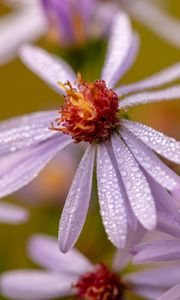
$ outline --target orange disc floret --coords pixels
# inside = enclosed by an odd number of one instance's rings
[[[121,300],[123,296],[126,289],[126,285],[121,279],[118,275],[115,274],[108,270],[108,268],[102,264],[100,264],[94,272],[88,273],[81,277],[80,278],[79,280],[74,286],[77,290],[78,297],[81,299],[90,300]]]
[[[101,80],[96,80],[95,83],[88,83],[81,79],[80,74],[77,81],[78,85],[77,88],[73,88],[71,84],[68,81],[66,84],[62,85],[66,92],[65,100],[65,104],[61,107],[60,112],[60,117],[56,120],[57,126],[53,125],[52,129],[58,131],[71,135],[74,140],[78,143],[82,141],[93,143],[99,143],[109,138],[119,125],[118,110],[118,102],[119,102],[117,94],[113,90],[106,87],[105,81]]]

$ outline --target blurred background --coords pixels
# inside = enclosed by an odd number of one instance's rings
[[[42,173],[38,179],[29,186],[12,196],[7,198],[8,201],[21,205],[30,211],[30,218],[28,222],[22,225],[18,225],[0,224],[0,238],[1,242],[0,251],[0,272],[10,269],[27,268],[32,267],[32,262],[27,258],[26,251],[26,242],[29,236],[36,232],[40,232],[52,235],[57,236],[59,218],[67,193],[69,187],[83,150],[80,145],[77,151],[77,147],[68,149],[68,152],[62,152]],[[28,70],[18,58],[0,67],[0,97],[1,101],[0,118],[1,120],[27,113],[49,109],[58,109],[63,102],[63,98],[58,95],[45,85],[46,84]],[[136,62],[133,67],[123,79],[122,83],[128,83],[136,81],[154,73],[180,60],[180,50],[167,43],[145,28],[137,22],[133,20],[133,26],[139,32],[141,40],[141,45],[139,54]],[[88,80],[94,80],[99,76],[106,50],[106,40],[100,40],[96,39],[89,41],[80,47],[71,47],[65,48],[53,43],[48,35],[43,35],[35,44],[39,45],[47,49],[51,52],[60,55],[73,65],[76,71],[80,71],[83,77]],[[114,249],[108,241],[104,232],[98,210],[98,203],[96,197],[96,182],[94,179],[94,187],[92,196],[91,207],[89,211],[88,217],[77,245],[77,247],[93,261],[105,261],[110,263],[112,255]],[[160,131],[180,140],[180,102],[176,101],[160,103],[139,106],[129,111],[129,117],[134,120],[147,124]],[[166,8],[170,14],[180,19],[180,0],[171,0],[167,2]],[[13,8],[7,5],[0,0],[0,18],[13,13]],[[171,165],[172,168],[179,172],[176,166]]]

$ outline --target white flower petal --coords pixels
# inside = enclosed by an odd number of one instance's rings
[[[23,62],[35,73],[60,94],[64,94],[65,92],[63,88],[62,89],[58,83],[58,82],[65,83],[69,81],[73,84],[74,84],[76,80],[76,76],[71,68],[66,62],[59,58],[53,55],[51,55],[46,51],[43,49],[34,46],[26,45],[21,48],[20,55]]]
[[[121,101],[119,103],[119,108],[122,109],[128,107],[134,106],[142,104],[146,104],[155,102],[166,101],[176,100],[180,99],[180,85],[174,85],[176,86],[166,88],[166,89],[154,91],[144,92],[139,93],[131,95],[126,97]]]
[[[54,135],[55,131],[50,130],[51,122],[55,120],[58,116],[55,111],[47,111],[43,112],[40,112],[13,118],[5,121],[0,122],[0,155],[5,154],[8,152],[14,152],[21,149],[26,148],[33,145],[38,143]]]
[[[113,135],[112,140],[113,149],[117,162],[118,168],[122,178],[131,207],[135,215],[139,221],[145,228],[149,229],[153,229],[156,225],[157,220],[156,219],[156,210],[153,197],[147,181],[143,173],[140,169],[138,164],[131,153],[123,142],[118,135]]]
[[[67,197],[60,221],[59,234],[59,246],[61,251],[65,253],[75,244],[79,236],[85,221],[85,220],[89,206],[92,184],[92,177],[93,173],[94,161],[95,149],[90,145],[87,149],[81,161],[77,170]]]
[[[119,95],[123,94],[124,95],[132,92],[141,91],[147,89],[155,88],[167,84],[180,78],[180,63],[177,63],[157,73],[138,82],[137,82],[130,84],[124,85],[119,87],[116,91],[118,94]]]
[[[128,10],[133,16],[134,17],[145,26],[151,30],[156,34],[174,46],[180,48],[180,23],[179,19],[176,19],[172,16],[168,14],[157,6],[155,5],[156,1],[136,0],[137,1],[132,0],[128,0],[128,3],[127,0],[126,1],[128,5]]]
[[[165,188],[170,191],[173,191],[180,183],[180,178],[159,159],[154,152],[150,149],[130,132],[126,129],[124,127],[121,131],[121,136],[122,134],[123,138],[131,151],[139,163],[157,182]]]
[[[1,164],[0,173],[0,197],[4,197],[12,193],[21,188],[27,184],[35,178],[38,174],[55,155],[61,150],[65,147],[72,142],[72,139],[63,135],[56,134],[55,136],[47,140],[42,142],[35,146],[4,156],[0,157],[0,166]]]
[[[3,274],[0,279],[1,289],[1,293],[10,299],[23,300],[38,300],[53,299],[57,297],[70,296],[72,293],[71,288],[74,281],[76,277],[68,275],[51,272],[27,270],[20,270],[18,271],[10,271]]]
[[[112,25],[110,39],[108,48],[107,55],[104,67],[102,71],[102,79],[104,79],[109,87],[113,87],[119,78],[118,73],[121,67],[125,60],[131,46],[132,38],[132,33],[130,21],[128,17],[125,13],[121,12],[122,13],[117,13],[114,19],[114,21]]]
[[[20,207],[16,205],[10,203],[4,202],[1,199],[0,204],[0,222],[10,224],[19,224],[23,223],[27,221],[29,217],[29,214],[27,210]]]
[[[0,19],[0,65],[6,63],[10,60],[16,57],[19,48],[23,43],[36,40],[40,36],[45,32],[46,26],[44,16],[40,8],[40,4],[36,1],[29,1],[29,3],[21,4],[22,7],[17,8],[17,12],[12,13]]]
[[[98,193],[99,197],[100,209],[101,214],[105,228],[108,237],[111,241],[116,247],[121,248],[125,246],[127,231],[127,216],[126,214],[124,194],[123,194],[120,186],[118,177],[114,166],[111,160],[107,150],[106,145],[100,144],[98,148],[97,161],[97,173]]]
[[[37,234],[32,236],[28,244],[28,250],[29,254],[33,261],[48,269],[59,272],[64,273],[77,275],[77,276],[92,270],[93,266],[87,258],[75,249],[71,249],[68,253],[64,254],[59,251],[58,242],[55,238],[41,234]]]
[[[159,154],[163,156],[167,159],[175,163],[180,164],[180,142],[175,140],[174,138],[169,137],[162,133],[157,131],[150,127],[143,124],[138,123],[129,121],[124,119],[123,123],[130,131],[146,144],[146,145]]]

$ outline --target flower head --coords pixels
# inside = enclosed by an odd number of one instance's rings
[[[61,110],[61,114],[54,112],[43,112],[2,122],[0,140],[1,165],[0,196],[3,197],[17,190],[31,181],[58,152],[74,141],[88,141],[86,150],[77,170],[65,203],[60,222],[59,241],[61,251],[66,252],[73,246],[79,236],[86,218],[90,200],[94,162],[96,157],[98,194],[101,214],[107,235],[113,244],[118,247],[124,247],[129,227],[135,229],[139,221],[147,229],[152,230],[157,224],[157,212],[171,213],[179,219],[179,214],[172,202],[170,192],[180,189],[180,178],[162,162],[155,152],[176,163],[180,163],[180,143],[147,126],[120,118],[120,124],[117,112],[117,94],[119,98],[119,110],[123,110],[135,105],[180,98],[180,86],[178,85],[159,90],[143,91],[167,84],[180,77],[180,64],[175,65],[151,77],[139,82],[114,88],[115,84],[130,67],[135,59],[137,51],[137,36],[133,34],[129,19],[125,13],[116,14],[112,28],[106,60],[102,72],[101,79],[89,84],[83,81],[77,84],[75,75],[71,68],[63,61],[36,47],[26,46],[21,50],[21,56],[24,62],[59,93],[65,95],[65,104]],[[54,126],[55,130],[49,129],[50,125],[57,118],[58,125]],[[59,86],[59,82],[65,83],[65,90],[63,85]]]
[[[50,299],[59,298],[67,296],[73,296],[76,298],[86,300],[123,300],[126,295],[131,295],[132,300],[135,294],[144,297],[148,300],[155,299],[167,289],[166,286],[169,276],[168,272],[164,274],[164,270],[162,267],[139,270],[135,272],[130,272],[123,273],[122,265],[122,261],[126,259],[129,255],[127,249],[123,254],[120,250],[118,254],[119,260],[116,259],[115,267],[109,268],[103,264],[94,265],[83,255],[75,249],[71,249],[66,255],[59,252],[56,239],[43,235],[35,235],[29,240],[28,250],[31,260],[46,269],[42,270],[17,270],[6,272],[1,275],[1,293],[10,299],[14,299],[25,300],[34,299],[38,300],[43,299]],[[169,280],[169,285],[173,286],[173,280]],[[127,260],[124,266],[127,267]],[[156,280],[162,277],[162,280]],[[177,280],[174,277],[174,282]],[[173,271],[173,266],[171,271]]]

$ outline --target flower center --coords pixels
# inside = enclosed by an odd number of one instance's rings
[[[118,117],[118,104],[119,100],[117,94],[111,89],[107,89],[105,81],[101,80],[97,80],[93,83],[88,83],[81,79],[81,75],[78,75],[77,83],[78,84],[77,88],[73,88],[69,81],[62,85],[66,92],[65,100],[65,104],[61,107],[60,112],[60,117],[56,121],[56,126],[52,123],[52,130],[60,131],[66,134],[71,135],[74,140],[78,143],[82,141],[93,143],[99,143],[110,138],[111,134],[116,130],[119,125],[120,121]]]
[[[85,274],[85,275],[81,277],[77,283],[76,282],[75,289],[76,287],[78,292],[78,296],[80,299],[91,300],[121,300],[124,294],[124,292],[126,288],[126,283],[123,282],[120,277],[113,273],[108,270],[107,267],[102,264],[100,264],[95,271],[95,272]]]

